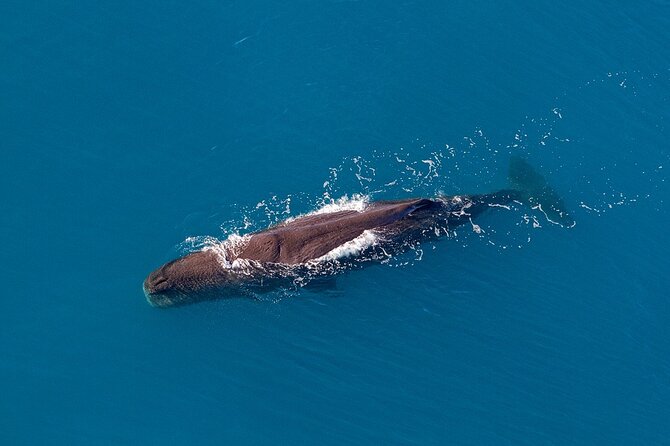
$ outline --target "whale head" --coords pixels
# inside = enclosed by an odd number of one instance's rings
[[[210,251],[198,251],[169,262],[156,269],[148,275],[143,284],[143,288],[147,301],[153,306],[163,308],[212,299],[217,297],[224,293],[226,285],[230,283],[230,274],[222,268],[215,253]]]

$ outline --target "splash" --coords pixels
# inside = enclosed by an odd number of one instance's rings
[[[188,237],[180,246],[180,251],[187,253],[199,251],[208,251],[216,254],[218,260],[222,268],[226,269],[243,270],[248,269],[250,263],[246,260],[237,258],[247,244],[248,240],[250,239],[250,235],[230,234],[223,240],[211,236],[197,237]]]
[[[361,254],[368,249],[376,245],[379,240],[379,236],[374,231],[366,230],[361,235],[346,243],[332,250],[319,258],[315,259],[316,263],[332,260],[339,260],[345,258],[350,258]]]
[[[354,194],[350,197],[345,195],[337,199],[331,199],[322,204],[320,208],[312,212],[303,215],[303,216],[336,212],[346,210],[354,210],[360,212],[366,208],[370,201],[369,196],[361,194]]]

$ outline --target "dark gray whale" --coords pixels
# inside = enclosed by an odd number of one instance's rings
[[[228,265],[235,260],[242,260],[243,268],[226,267],[222,262],[222,253],[207,249],[192,253],[167,263],[149,274],[143,285],[148,303],[158,307],[167,307],[221,297],[248,294],[251,289],[268,289],[281,284],[283,280],[301,274],[309,264],[362,235],[366,230],[381,234],[376,248],[388,254],[401,251],[413,243],[440,236],[436,228],[453,228],[468,223],[490,208],[515,202],[538,206],[551,222],[568,226],[573,224],[560,198],[536,172],[521,158],[512,158],[509,175],[511,188],[489,194],[439,197],[433,199],[417,198],[403,200],[372,202],[363,211],[345,210],[304,216],[249,235],[241,246],[225,248],[223,254]]]

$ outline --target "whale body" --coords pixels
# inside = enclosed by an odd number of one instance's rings
[[[489,194],[437,197],[432,199],[420,198],[392,201],[371,202],[363,210],[344,210],[303,216],[246,236],[241,243],[234,245],[223,244],[217,249],[206,249],[189,254],[165,264],[148,275],[143,284],[144,293],[149,303],[157,307],[167,307],[222,297],[248,294],[250,290],[267,290],[301,274],[335,250],[370,232],[377,236],[375,244],[367,250],[368,258],[374,258],[374,250],[382,250],[386,255],[399,252],[415,243],[440,236],[440,228],[445,229],[442,233],[466,223],[474,224],[473,220],[488,209],[514,202],[538,205],[550,221],[568,226],[572,223],[560,198],[526,162],[519,158],[512,158],[509,179],[513,187]]]

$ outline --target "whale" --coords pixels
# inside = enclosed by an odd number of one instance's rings
[[[565,205],[560,197],[539,173],[522,158],[512,157],[508,176],[509,187],[487,194],[459,195],[370,202],[362,209],[352,209],[310,214],[285,221],[264,230],[248,234],[238,243],[221,245],[196,251],[166,263],[150,273],[143,282],[143,291],[148,303],[155,307],[163,308],[227,297],[243,296],[274,289],[303,276],[308,276],[315,271],[336,272],[347,268],[319,269],[318,264],[329,261],[329,253],[373,233],[376,242],[357,253],[358,257],[372,260],[397,254],[418,243],[437,238],[462,225],[471,224],[474,229],[479,227],[473,222],[482,214],[493,208],[506,206],[513,202],[541,210],[550,222],[567,227],[574,226],[574,221],[565,209]]]

